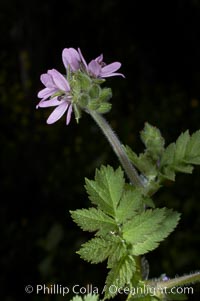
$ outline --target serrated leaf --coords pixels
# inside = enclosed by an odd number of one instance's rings
[[[70,300],[73,301],[82,301],[82,297],[77,295],[75,296]]]
[[[136,256],[145,254],[146,253],[153,250],[158,246],[160,242],[166,238],[174,229],[177,225],[180,218],[180,214],[170,209],[165,209],[165,217],[159,226],[156,230],[148,234],[145,241],[134,244],[132,250],[132,254]]]
[[[161,155],[164,150],[164,146],[165,142],[164,139],[161,134],[159,129],[153,126],[146,122],[144,128],[141,132],[141,138],[146,147],[146,152],[148,152],[152,158],[155,161],[159,159]]]
[[[98,237],[90,240],[82,245],[80,250],[76,253],[79,254],[81,258],[89,262],[94,263],[98,263],[102,262],[107,259],[110,254],[112,254],[113,246],[113,245],[112,241],[109,241],[102,238],[98,238]]]
[[[107,267],[110,268],[114,267],[117,262],[123,257],[127,254],[127,249],[124,243],[120,240],[121,241],[116,242],[115,246],[113,246],[113,252],[109,255],[108,260]]]
[[[135,245],[142,242],[146,241],[146,240],[151,233],[157,230],[161,223],[165,218],[165,215],[166,209],[164,208],[160,209],[156,209],[152,210],[150,209],[134,217],[134,219],[126,223],[123,227],[123,238],[128,242]]]
[[[140,210],[141,210],[143,196],[142,196],[140,191],[137,189],[133,187],[132,186],[131,190],[126,190],[123,194],[116,212],[116,217],[119,222],[119,223],[123,223],[127,220],[131,218]]]
[[[187,146],[190,139],[189,131],[187,129],[187,131],[181,134],[178,138],[176,142],[176,146],[174,160],[176,162],[183,160],[185,157]]]
[[[135,272],[136,268],[135,260],[134,260],[132,256],[128,256],[124,257],[110,270],[106,279],[106,285],[105,298],[110,299],[108,298],[114,297],[117,293],[116,289],[122,289],[125,285],[129,285],[134,272]]]
[[[105,214],[100,210],[95,208],[90,208],[88,209],[79,209],[75,211],[70,211],[72,218],[77,225],[84,231],[88,231],[91,232],[95,231],[99,231],[99,235],[101,233],[106,233],[110,231],[114,231],[117,230],[117,226],[115,222],[112,218]]]
[[[126,145],[125,150],[130,160],[133,164],[143,175],[150,180],[155,179],[158,173],[158,169],[157,162],[156,162],[151,158],[147,152],[143,153],[141,153],[138,157],[132,150],[128,145],[127,147]]]
[[[77,295],[72,298],[71,301],[98,301],[99,296],[95,294],[88,294],[82,297]]]
[[[200,131],[195,132],[190,138],[188,129],[187,131],[181,134],[178,138],[176,142],[169,145],[164,152],[160,164],[160,179],[164,178],[169,179],[173,181],[175,180],[175,172],[192,173],[193,169],[192,164],[200,164]]]
[[[166,166],[172,165],[174,162],[175,151],[176,147],[175,143],[173,143],[169,145],[165,150],[161,159],[160,165],[161,167]]]
[[[186,152],[185,161],[191,164],[200,164],[200,130],[196,131],[198,132],[193,133],[190,139],[190,140],[187,145]]]
[[[101,210],[110,215],[114,217],[115,216],[116,208],[122,195],[123,190],[125,181],[123,171],[119,167],[115,172],[112,167],[108,166],[102,166],[100,170],[96,170],[95,181],[86,179],[86,183],[85,187],[89,196],[89,198],[93,204],[97,205]]]
[[[98,301],[98,297],[99,299],[98,295],[94,294],[89,294],[87,295],[86,295],[83,297],[84,301]]]

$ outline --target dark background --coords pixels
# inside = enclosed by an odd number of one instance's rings
[[[51,126],[46,125],[46,119],[52,109],[36,110],[37,94],[42,87],[39,78],[40,74],[54,67],[64,73],[61,57],[62,48],[68,47],[80,47],[87,61],[103,52],[105,62],[120,61],[126,78],[109,78],[106,84],[113,88],[113,111],[106,116],[123,142],[133,147],[138,151],[142,150],[142,145],[139,139],[139,132],[146,120],[161,129],[167,144],[176,139],[180,132],[189,128],[191,133],[200,128],[200,0],[148,1],[125,1],[116,0],[86,1],[80,0],[50,1],[0,0],[0,99],[1,187],[1,266],[0,291],[1,299],[6,301],[23,300],[68,300],[71,295],[64,298],[59,296],[28,294],[24,292],[25,285],[45,284],[50,285],[56,283],[69,287],[78,284],[85,286],[89,283],[99,287],[103,286],[106,274],[106,264],[92,265],[83,262],[75,252],[88,237],[87,233],[83,233],[71,220],[69,210],[90,206],[83,187],[85,176],[90,178],[94,177],[94,169],[102,164],[112,164],[115,168],[119,164],[105,139],[89,116],[84,115],[77,127],[74,118],[67,128],[63,119]],[[199,197],[200,168],[196,168],[192,176],[178,174],[176,183],[167,183],[168,187],[159,192],[155,198],[158,205],[176,209],[182,213],[182,220],[174,233],[154,251],[146,257],[150,262],[150,277],[156,277],[163,273],[171,277],[200,269],[199,248],[199,241],[200,212]],[[189,300],[199,300],[199,285],[194,287],[195,295],[189,296]]]

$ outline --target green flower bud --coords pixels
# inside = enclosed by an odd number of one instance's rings
[[[90,100],[90,98],[88,94],[84,93],[82,94],[81,94],[78,100],[78,104],[82,107],[85,108],[88,104]]]
[[[94,77],[93,82],[97,84],[101,84],[105,82],[105,79],[101,78],[95,78]]]
[[[91,110],[98,110],[96,109],[100,108],[100,104],[99,100],[91,100],[88,105],[88,108]]]
[[[109,100],[112,96],[112,90],[109,88],[103,88],[100,92],[99,98],[100,102],[105,102]]]
[[[99,98],[99,97],[101,90],[100,86],[96,84],[93,84],[89,90],[89,94],[91,98]]]
[[[104,102],[103,104],[102,102],[100,106],[97,110],[98,113],[102,113],[102,114],[106,113],[110,111],[112,107],[112,104],[107,102]]]
[[[76,79],[80,88],[80,89],[84,90],[88,90],[89,89],[91,85],[91,81],[90,77],[86,74],[82,72],[78,71],[76,74]]]

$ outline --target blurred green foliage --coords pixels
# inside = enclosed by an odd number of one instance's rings
[[[86,115],[81,119],[79,127],[73,120],[67,128],[63,119],[52,126],[47,126],[45,120],[50,112],[46,110],[36,110],[37,93],[42,87],[38,76],[52,67],[64,72],[61,60],[61,52],[64,47],[80,47],[88,60],[104,52],[105,62],[122,61],[121,71],[126,75],[126,79],[117,78],[108,80],[107,84],[113,88],[113,110],[107,117],[124,144],[128,144],[138,152],[143,148],[138,136],[146,121],[158,127],[168,143],[174,141],[180,133],[188,128],[192,132],[200,128],[200,47],[199,36],[200,0],[194,0],[149,2],[110,0],[93,1],[67,0],[63,3],[53,0],[46,1],[2,0],[0,6],[0,32],[1,40],[0,63],[0,107],[1,167],[1,228],[2,232],[1,247],[1,300],[9,301],[22,300],[64,300],[61,296],[27,295],[24,291],[25,285],[43,283],[49,284],[58,283],[70,287],[77,283],[84,286],[89,283],[100,287],[104,282],[105,272],[105,265],[91,266],[83,262],[75,252],[88,237],[82,234],[72,222],[68,212],[77,208],[88,207],[88,202],[83,188],[85,176],[93,178],[95,168],[108,163],[116,168],[119,164],[100,131]],[[168,277],[200,269],[199,250],[198,252],[200,219],[199,190],[200,170],[198,167],[192,176],[179,175],[175,184],[168,181],[168,189],[164,189],[157,194],[156,200],[161,206],[165,205],[182,213],[182,220],[176,231],[157,249],[147,256],[150,263],[150,276],[155,277],[165,272]],[[195,294],[188,299],[199,301],[199,286],[195,286]]]

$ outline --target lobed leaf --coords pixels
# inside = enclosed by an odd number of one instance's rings
[[[110,254],[112,254],[113,246],[113,245],[112,241],[109,241],[102,238],[97,237],[90,240],[82,245],[80,250],[76,253],[79,254],[81,258],[89,262],[94,263],[98,263],[102,262],[107,259]]]
[[[129,285],[131,281],[132,276],[136,269],[136,264],[134,258],[129,255],[122,258],[121,259],[118,263],[114,265],[112,269],[110,270],[106,279],[106,285],[105,298],[110,299],[108,298],[114,297],[117,293],[117,289],[122,289],[125,285]]]
[[[181,134],[178,138],[176,142],[169,145],[164,152],[160,164],[160,178],[166,178],[174,181],[176,172],[192,173],[194,164],[199,165],[200,163],[200,130],[196,132],[191,136],[190,135],[188,130]]]
[[[143,197],[144,198],[141,193],[141,191],[133,187],[131,187],[131,189],[125,191],[123,194],[116,212],[116,219],[117,219],[119,223],[123,223],[133,217],[139,211],[141,211],[141,208],[143,204],[142,201]]]
[[[77,225],[84,231],[88,231],[91,232],[95,231],[99,231],[99,235],[101,233],[106,233],[110,231],[115,231],[117,230],[117,226],[115,221],[110,217],[104,213],[100,210],[95,208],[90,208],[88,209],[79,209],[74,211],[70,211],[72,218]]]
[[[179,221],[180,217],[180,214],[170,209],[165,209],[165,217],[164,219],[157,229],[149,234],[143,242],[135,243],[132,248],[132,254],[136,256],[145,254],[146,253],[155,249],[159,244],[162,241],[172,232],[177,225]]]
[[[165,141],[161,134],[159,129],[154,126],[153,126],[146,122],[144,128],[141,132],[140,137],[141,135],[141,139],[146,147],[146,152],[148,152],[152,159],[155,161],[159,159],[164,150],[164,147]]]
[[[123,190],[125,182],[124,177],[123,170],[119,167],[115,172],[112,167],[108,166],[102,166],[100,170],[96,170],[95,181],[86,179],[86,183],[85,187],[88,194],[89,194],[89,198],[93,204],[97,205],[99,209],[110,215],[114,217],[116,212],[116,208],[122,195]]]
[[[150,236],[152,232],[156,231],[159,227],[162,222],[165,218],[165,215],[166,209],[164,208],[160,209],[157,209],[153,210],[149,209],[134,217],[134,219],[126,223],[123,227],[123,237],[127,242],[135,245],[139,243],[143,242],[147,240],[148,236]]]

